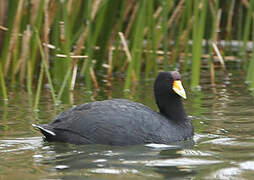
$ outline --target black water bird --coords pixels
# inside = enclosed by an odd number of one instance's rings
[[[49,124],[37,125],[33,124],[33,126],[40,130],[45,137],[45,140],[52,141],[65,142],[75,144],[96,144],[119,145],[128,145],[152,143],[162,143],[166,144],[172,142],[185,140],[192,137],[194,132],[191,122],[186,115],[180,98],[187,98],[181,82],[181,75],[176,71],[173,72],[160,72],[154,83],[154,93],[158,107],[161,112],[157,112],[142,104],[124,99],[113,99],[82,104],[61,113]]]

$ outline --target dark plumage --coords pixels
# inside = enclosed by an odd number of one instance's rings
[[[115,99],[88,103],[77,106],[57,116],[54,121],[48,124],[40,125],[33,125],[41,131],[44,135],[46,140],[53,141],[66,142],[76,144],[98,144],[121,145],[129,145],[151,143],[167,143],[184,140],[193,136],[193,128],[189,119],[187,118],[183,108],[180,95],[185,96],[184,90],[176,94],[175,91],[175,81],[180,82],[181,78],[180,74],[177,72],[160,72],[154,84],[154,89],[156,102],[160,110],[159,114],[143,104],[123,99]],[[181,87],[176,87],[181,90]]]

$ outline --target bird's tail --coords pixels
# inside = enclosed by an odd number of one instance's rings
[[[56,136],[56,135],[52,130],[48,130],[50,129],[44,126],[46,125],[40,125],[32,124],[32,126],[40,130],[43,135],[47,138],[54,136]]]

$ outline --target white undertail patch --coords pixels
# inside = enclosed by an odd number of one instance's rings
[[[34,124],[32,124],[32,126],[42,130],[48,133],[49,134],[51,134],[53,136],[57,135],[53,132],[38,125]]]

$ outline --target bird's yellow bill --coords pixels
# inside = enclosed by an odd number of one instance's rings
[[[173,90],[180,96],[185,99],[187,98],[186,95],[185,91],[182,85],[182,82],[179,80],[175,80],[173,83]]]

